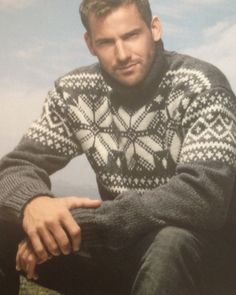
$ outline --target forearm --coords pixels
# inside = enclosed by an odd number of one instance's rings
[[[209,163],[200,163],[193,165],[180,165],[177,170],[178,174],[170,180],[168,184],[162,186],[150,192],[146,192],[141,196],[134,192],[128,192],[119,196],[116,200],[104,202],[99,209],[77,209],[72,212],[74,217],[82,229],[82,247],[85,249],[103,247],[117,249],[125,247],[134,242],[146,233],[158,229],[163,226],[172,225],[188,228],[198,231],[211,231],[220,229],[225,224],[229,204],[232,194],[234,179],[233,168],[218,162],[218,167],[213,168]]]
[[[73,129],[71,126],[67,108],[68,106],[64,98],[61,89],[56,82],[54,89],[49,92],[44,104],[42,114],[39,119],[32,124],[16,149],[3,158],[0,163],[0,202],[6,206],[11,207],[14,211],[16,215],[20,215],[26,203],[38,195],[52,195],[49,176],[53,173],[62,168],[74,157],[81,153],[79,145],[75,138]]]
[[[51,185],[49,175],[64,166],[68,162],[67,158],[59,155],[55,155],[54,152],[33,141],[24,137],[15,150],[10,153],[3,158],[0,163],[0,189],[1,193],[0,198],[0,203],[5,206],[12,208],[15,215],[20,216],[25,205],[33,198],[42,195],[53,196],[51,189]]]

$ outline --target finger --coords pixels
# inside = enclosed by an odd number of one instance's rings
[[[26,249],[24,246],[24,249],[23,249],[19,258],[21,267],[21,270],[25,272],[26,274],[27,258],[30,253],[29,248],[28,250],[28,246],[26,243]]]
[[[59,256],[61,253],[60,249],[52,234],[47,230],[42,230],[44,231],[39,231],[39,233],[43,242],[49,253],[55,256]]]
[[[70,241],[68,236],[61,224],[60,223],[58,224],[52,224],[50,230],[51,230],[51,234],[53,234],[53,236],[58,246],[59,246],[60,252],[66,255],[70,254],[72,251],[72,249]]]
[[[27,263],[26,268],[27,277],[28,279],[32,279],[37,280],[38,278],[38,276],[35,271],[36,266],[37,262],[37,260],[36,256],[32,253],[30,253],[27,259]]]
[[[18,271],[22,270],[21,259],[22,255],[26,249],[27,245],[28,244],[24,241],[26,240],[24,240],[19,244],[18,249],[16,256],[16,270]]]
[[[81,198],[80,201],[80,207],[87,208],[96,208],[100,206],[102,202],[101,200],[94,200],[87,198]]]
[[[102,202],[101,200],[93,200],[88,198],[70,197],[64,197],[66,198],[62,198],[61,200],[66,206],[68,210],[70,210],[83,207],[86,208],[96,208],[100,206]]]
[[[65,229],[70,238],[72,246],[73,251],[75,252],[79,251],[81,242],[81,230],[79,226],[76,222],[72,216],[70,212],[68,212],[68,213],[64,219],[62,220],[63,226]]]
[[[43,260],[43,261],[47,259],[48,255],[47,250],[41,240],[40,236],[36,233],[32,233],[29,237],[34,251],[37,256],[40,259],[38,260]]]

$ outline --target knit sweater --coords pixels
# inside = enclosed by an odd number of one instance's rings
[[[168,225],[178,226],[198,231],[215,231],[221,229],[226,223],[234,188],[236,161],[236,102],[235,97],[224,75],[214,66],[191,57],[173,52],[162,51],[161,57],[157,57],[146,81],[134,88],[121,86],[105,74],[98,64],[77,69],[58,79],[46,99],[41,117],[34,122],[17,147],[2,159],[0,165],[0,180],[1,204],[12,208],[20,218],[25,205],[33,198],[42,195],[54,196],[51,190],[49,176],[66,165],[73,158],[84,153],[96,174],[102,198],[105,200],[99,208],[93,209],[78,208],[71,211],[82,230],[82,249],[86,250],[99,248],[120,249],[133,243],[147,233]]]

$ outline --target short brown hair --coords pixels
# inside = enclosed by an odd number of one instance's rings
[[[147,25],[150,26],[152,18],[152,14],[149,2],[148,0],[82,0],[79,11],[80,12],[81,20],[83,24],[87,31],[89,31],[89,24],[88,19],[90,14],[93,13],[98,17],[102,17],[107,15],[108,14],[114,9],[122,5],[129,4],[135,4],[141,16]]]

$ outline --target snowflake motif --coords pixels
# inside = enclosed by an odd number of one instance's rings
[[[77,98],[79,99],[78,103],[76,107],[71,107],[73,112],[76,117],[80,119],[79,123],[80,127],[76,134],[76,136],[80,143],[84,152],[86,152],[93,148],[97,151],[101,151],[96,155],[99,160],[102,167],[108,164],[109,155],[112,150],[117,150],[117,141],[115,135],[114,136],[113,120],[110,108],[106,97],[103,97],[100,102],[94,101],[91,103],[86,96],[81,96]]]
[[[141,165],[145,170],[153,170],[155,167],[155,161],[154,157],[156,152],[162,150],[162,146],[160,145],[159,138],[156,133],[155,126],[159,123],[159,118],[156,114],[156,111],[149,111],[152,107],[146,108],[145,106],[133,114],[128,113],[125,109],[121,107],[116,111],[114,109],[113,115],[115,124],[117,129],[120,130],[118,138],[119,146],[119,151],[123,152],[125,156],[126,161],[128,169],[132,170],[137,168],[137,164]],[[154,136],[151,135],[154,133]]]
[[[197,161],[218,160],[235,165],[235,148],[236,126],[233,118],[236,112],[234,104],[229,96],[219,91],[211,90],[211,84],[208,78],[200,71],[184,68],[168,71],[159,86],[157,94],[153,101],[137,110],[127,110],[121,107],[115,110],[111,105],[110,95],[111,89],[102,79],[97,67],[90,72],[83,71],[67,75],[59,81],[60,89],[64,95],[64,99],[55,91],[51,93],[49,98],[45,105],[43,115],[39,121],[34,124],[27,134],[28,137],[57,153],[71,157],[84,152],[87,156],[101,182],[112,192],[119,193],[133,188],[140,192],[159,186],[167,182],[169,176],[174,174],[177,163],[187,163]],[[163,177],[167,173],[171,170],[171,174]]]

